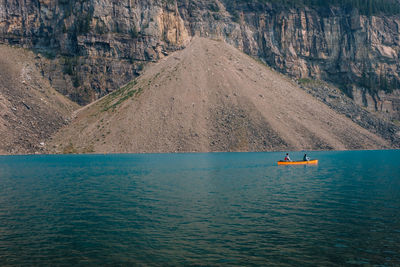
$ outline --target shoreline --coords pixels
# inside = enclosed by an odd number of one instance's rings
[[[85,156],[108,155],[162,155],[171,154],[175,155],[182,154],[216,154],[229,153],[233,154],[246,153],[294,153],[305,152],[309,153],[318,152],[344,152],[349,151],[347,152],[356,151],[393,151],[400,150],[400,148],[388,148],[386,149],[354,149],[332,150],[290,150],[256,151],[220,151],[198,152],[189,152],[191,151],[183,152],[123,152],[117,153],[119,152],[101,153],[37,153],[23,154],[25,153],[17,154],[1,154],[0,152],[0,157],[9,156],[56,156],[79,155]]]

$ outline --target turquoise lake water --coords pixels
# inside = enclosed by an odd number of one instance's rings
[[[133,154],[111,155],[0,156],[0,265],[147,265],[154,266],[167,265],[248,266],[257,265],[304,266],[360,265],[400,266],[400,150],[384,151],[312,152],[310,158],[318,158],[320,162],[318,166],[277,166],[276,161],[284,157],[284,153],[221,153],[199,154]],[[290,153],[293,160],[301,159],[303,153]]]

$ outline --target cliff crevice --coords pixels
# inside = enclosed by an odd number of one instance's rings
[[[44,72],[54,87],[75,101],[84,104],[92,101],[114,90],[137,76],[146,62],[159,60],[173,51],[184,48],[192,36],[199,36],[222,39],[248,54],[260,59],[277,70],[296,78],[312,78],[325,80],[336,84],[349,95],[355,97],[364,91],[372,98],[383,101],[386,106],[396,102],[387,100],[398,97],[396,92],[400,87],[400,16],[382,15],[368,16],[359,14],[356,10],[350,11],[344,8],[331,8],[321,11],[313,8],[303,7],[282,9],[268,3],[217,0],[213,1],[193,0],[143,0],[107,1],[103,0],[73,1],[34,1],[2,0],[0,6],[0,42],[33,49],[54,60],[54,65],[44,67]],[[389,110],[397,110],[393,105]],[[380,97],[384,91],[386,97]]]

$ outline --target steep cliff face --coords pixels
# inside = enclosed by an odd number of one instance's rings
[[[281,72],[298,78],[311,77],[330,81],[336,83],[350,95],[354,92],[356,98],[359,94],[372,98],[374,105],[368,105],[368,101],[359,102],[379,111],[379,102],[389,110],[398,109],[391,104],[397,102],[397,93],[382,98],[381,88],[389,92],[400,88],[400,16],[363,16],[354,11],[349,12],[339,8],[330,8],[323,12],[308,8],[284,9],[277,8],[269,4],[249,3],[235,4],[235,1],[221,0],[210,1],[200,0],[135,0],[113,1],[107,0],[69,1],[18,1],[2,0],[0,8],[0,41],[20,45],[41,51],[55,57],[54,66],[47,67],[45,74],[60,91],[81,103],[87,103],[117,88],[139,74],[144,63],[158,60],[172,51],[185,47],[191,36],[196,35],[223,39],[248,54],[259,58]]]
[[[149,0],[145,1],[134,0],[118,1],[17,1],[2,0],[0,6],[0,40],[6,43],[31,48],[54,60],[54,64],[43,66],[45,74],[57,89],[79,103],[84,104],[92,101],[127,82],[138,75],[145,62],[158,60],[170,51],[182,48],[189,40],[189,35],[175,3],[167,3]]]
[[[398,93],[392,91],[400,90],[400,16],[362,16],[355,9],[351,12],[340,9],[330,9],[323,12],[307,8],[283,10],[277,9],[270,5],[250,4],[237,5],[230,8],[228,13],[225,7],[229,1],[218,1],[218,12],[211,12],[212,8],[202,5],[200,0],[195,4],[191,1],[187,1],[180,10],[192,34],[206,35],[224,39],[250,55],[261,59],[281,72],[297,78],[310,77],[330,81],[340,86],[347,94],[355,97],[359,103],[371,110],[388,112],[395,117],[399,117]],[[204,12],[188,12],[194,8]],[[360,94],[364,100],[360,100]]]

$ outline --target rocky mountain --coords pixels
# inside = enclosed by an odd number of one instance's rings
[[[366,130],[306,92],[294,82],[222,41],[215,41],[208,39],[195,37],[185,49],[174,53],[156,63],[151,64],[145,68],[141,76],[121,88],[80,110],[73,121],[57,133],[47,147],[51,153],[71,153],[94,152],[98,153],[145,152],[184,152],[237,151],[306,150],[331,149],[378,149],[394,147],[400,143],[400,127],[393,129],[397,131],[393,140],[383,138],[381,134]]]
[[[53,60],[52,64],[43,67],[45,75],[58,90],[80,104],[86,104],[115,89],[137,76],[145,63],[158,60],[166,53],[183,47],[188,40],[189,35],[182,19],[179,15],[176,4],[168,4],[161,1],[142,0],[130,1],[17,1],[1,0],[0,5],[0,40],[5,43],[32,49]]]
[[[191,36],[200,36],[224,40],[250,55],[257,57],[279,71],[297,78],[312,78],[333,82],[361,105],[373,111],[381,111],[391,119],[400,120],[399,82],[400,64],[400,15],[379,13],[364,14],[357,9],[344,6],[324,4],[324,8],[309,5],[287,6],[278,5],[279,1],[243,0],[127,0],[120,1],[102,0],[60,0],[56,1],[42,0],[0,0],[0,42],[21,46],[37,51],[53,59],[49,65],[43,66],[44,75],[56,89],[80,104],[86,104],[118,88],[137,76],[146,63],[159,60],[171,52],[186,46]],[[398,2],[383,0],[376,2],[396,10]]]
[[[71,113],[79,106],[52,88],[48,80],[43,78],[40,66],[46,63],[47,59],[41,58],[30,51],[20,48],[12,48],[4,45],[0,45],[0,143],[0,154],[43,153],[44,149],[49,138],[61,127],[68,123]]]
[[[224,119],[215,118],[203,129],[217,129],[215,135],[202,134],[217,140],[226,140],[212,146],[202,139],[201,146],[178,144],[162,147],[160,151],[178,150],[187,151],[253,150],[313,148],[332,148],[399,147],[398,131],[400,120],[400,3],[396,0],[366,0],[367,6],[361,7],[353,0],[332,0],[327,3],[315,0],[289,0],[285,1],[267,0],[125,0],[121,1],[103,0],[0,0],[0,40],[1,46],[0,61],[2,65],[0,92],[1,100],[1,138],[7,141],[1,142],[0,153],[32,153],[46,150],[85,151],[104,151],[112,143],[119,152],[124,150],[119,146],[106,140],[105,146],[99,145],[98,141],[88,140],[65,147],[48,148],[47,141],[58,129],[66,124],[77,105],[65,99],[62,95],[81,105],[93,103],[92,108],[84,108],[81,115],[96,107],[96,100],[112,92],[109,97],[122,100],[117,106],[134,95],[131,90],[133,79],[141,80],[147,65],[162,61],[170,55],[189,46],[194,36],[223,41],[270,66],[274,69],[297,80],[301,88],[338,113],[365,129],[380,140],[373,145],[364,146],[354,139],[337,143],[331,139],[317,135],[320,141],[313,146],[302,139],[310,139],[309,128],[304,132],[302,127],[287,129],[300,132],[295,140],[285,139],[280,131],[272,127],[275,123],[268,120],[266,125],[261,116],[245,126],[260,130],[247,140],[253,145],[239,146],[236,141],[227,141],[223,133],[228,134],[233,126],[223,131]],[[239,112],[235,109],[245,110],[243,103],[235,107],[224,102],[227,106],[223,117],[235,117]],[[130,151],[157,151],[150,147],[144,148],[127,145]],[[115,91],[122,86],[128,91],[131,96]],[[270,138],[282,141],[257,143]],[[261,132],[269,129],[274,131],[264,136]],[[199,50],[197,60],[206,55]],[[298,86],[287,86],[297,92]],[[185,93],[182,89],[169,93]],[[159,87],[165,81],[158,79]],[[74,122],[71,130],[80,122]],[[334,136],[344,136],[336,132]],[[26,72],[31,79],[27,81]]]

